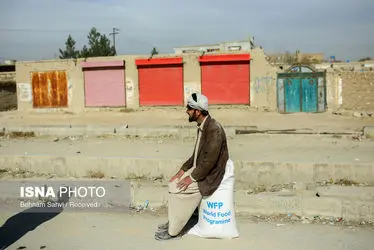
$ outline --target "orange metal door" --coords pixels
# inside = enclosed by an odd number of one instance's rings
[[[50,71],[46,72],[31,72],[32,83],[33,103],[33,108],[43,108],[64,107],[68,107],[68,90],[67,75],[65,71]]]
[[[219,55],[200,57],[201,67],[201,82],[202,93],[207,96],[211,104],[250,104],[250,78],[249,55]]]
[[[184,102],[183,97],[183,73],[182,58],[158,58],[156,59],[139,59],[136,63],[138,67],[139,95],[139,102],[140,106],[147,106],[156,105],[160,106],[165,105],[183,105]]]

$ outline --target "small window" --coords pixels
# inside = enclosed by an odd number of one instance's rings
[[[229,46],[228,49],[230,51],[240,51],[241,50],[241,46]]]
[[[192,49],[188,49],[190,50],[183,50],[182,53],[196,53],[199,51]]]
[[[301,67],[301,72],[305,73],[309,73],[313,72],[310,68],[306,67]]]
[[[213,52],[220,51],[220,49],[218,48],[213,48],[211,49],[207,49],[207,52]]]
[[[294,67],[289,71],[292,72],[300,72],[300,67]]]

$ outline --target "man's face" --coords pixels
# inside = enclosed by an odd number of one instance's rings
[[[197,121],[200,114],[200,111],[195,109],[193,109],[189,107],[187,107],[187,109],[186,113],[188,114],[189,118],[189,122],[192,122]]]

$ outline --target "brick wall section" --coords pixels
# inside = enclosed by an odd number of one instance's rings
[[[342,81],[342,86],[343,84],[342,93],[343,102],[342,107],[347,110],[364,111],[374,111],[374,72],[344,72],[340,74]]]
[[[16,78],[16,72],[0,72],[0,82],[4,82],[13,81],[15,82]]]

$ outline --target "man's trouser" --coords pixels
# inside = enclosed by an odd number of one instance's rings
[[[181,191],[177,188],[177,184],[178,180],[175,180],[169,184],[168,214],[169,226],[168,233],[173,236],[178,235],[184,227],[201,201],[202,197],[198,188],[197,182],[191,183],[185,191]],[[179,179],[182,180],[186,176],[187,176],[191,173],[193,169],[188,170],[190,171],[185,172],[183,176]]]

